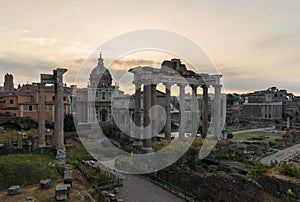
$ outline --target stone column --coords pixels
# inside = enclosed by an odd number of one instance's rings
[[[213,117],[214,123],[213,122],[214,129],[214,135],[216,138],[220,138],[221,136],[220,120],[221,114],[221,89],[222,85],[218,84],[214,85],[215,94],[214,103],[214,119]]]
[[[135,106],[134,119],[136,126],[141,127],[141,83],[139,82],[135,82]],[[140,149],[144,146],[143,145],[142,141],[138,138],[134,138],[133,149],[133,153],[139,153]],[[143,134],[142,133],[143,132],[140,127],[140,129],[134,131],[134,132],[136,136],[138,132],[139,133],[138,136],[139,135],[141,138]]]
[[[270,111],[271,116],[270,119],[273,119],[274,117],[274,106],[275,105],[271,104],[270,108],[271,106]]]
[[[149,127],[150,121],[149,111],[151,107],[151,85],[146,83],[145,82],[144,87],[143,102],[144,114],[144,118],[143,127],[144,125],[143,131],[144,135],[143,144],[143,149],[145,153],[149,153],[152,152],[152,148],[151,133],[151,127]]]
[[[39,85],[39,89],[38,106],[38,125],[39,123],[38,130],[38,146],[41,150],[46,146],[45,139],[45,94],[44,89],[45,85],[41,80],[41,83]]]
[[[191,130],[191,134],[194,138],[196,136],[198,129],[198,125],[197,112],[199,108],[197,100],[197,86],[193,85],[190,85],[192,89],[192,99],[191,114],[192,120],[190,121],[192,121],[191,125],[192,124]]]
[[[166,92],[165,97],[166,95],[165,102],[166,112],[166,116],[165,133],[165,139],[168,141],[172,140],[171,139],[171,109],[170,104],[171,88],[171,84],[167,83],[165,84],[164,84],[166,88]]]
[[[151,114],[152,118],[153,118],[151,122],[152,123],[151,132],[152,136],[154,139],[155,141],[156,137],[155,136],[157,135],[155,131],[156,130],[157,122],[157,112],[158,114],[157,110],[153,110],[152,108],[152,113],[154,114]],[[156,84],[151,84],[151,107],[155,106],[156,104],[157,106],[157,99]]]
[[[179,138],[184,138],[185,136],[185,85],[179,85],[180,89],[179,99],[180,105],[180,123],[179,134]]]
[[[55,126],[54,128],[57,136],[56,137],[56,144],[57,154],[56,159],[65,159],[66,157],[64,142],[64,111],[63,94],[64,96],[63,87],[63,79],[62,75],[68,70],[66,69],[57,68],[57,69],[53,71],[53,73],[55,80]]]
[[[202,136],[205,137],[208,131],[208,87],[207,85],[203,85],[201,86],[203,91],[202,102]]]
[[[261,111],[262,115],[261,118],[264,119],[265,119],[265,106],[263,102],[261,109],[262,109],[262,113]]]

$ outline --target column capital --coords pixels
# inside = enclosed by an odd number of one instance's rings
[[[190,84],[190,88],[191,87],[193,91],[197,91],[197,89],[199,86],[194,84]]]
[[[213,87],[216,88],[221,88],[223,86],[220,84],[213,84]]]
[[[53,70],[53,75],[56,77],[61,77],[64,73],[68,71],[67,69],[62,68],[58,68]]]
[[[141,87],[142,83],[141,81],[133,81],[132,83],[137,87]]]
[[[148,79],[144,79],[146,80],[142,80],[142,83],[145,85],[157,85],[158,83],[158,82]]]
[[[172,83],[164,82],[163,85],[167,88],[172,88],[170,87],[175,84]]]
[[[183,86],[185,88],[188,84],[179,83],[177,84],[176,85],[182,88]]]

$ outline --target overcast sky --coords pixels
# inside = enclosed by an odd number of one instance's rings
[[[286,89],[300,96],[299,74],[300,70],[300,0],[225,0],[164,1],[156,0],[116,1],[112,0],[108,1],[93,0],[87,1],[66,1],[28,0],[24,1],[2,0],[0,4],[0,72],[3,77],[6,72],[14,74],[15,84],[39,81],[39,73],[51,73],[53,68],[64,67],[70,69],[65,75],[65,81],[69,84],[74,83],[76,76],[84,61],[103,43],[121,34],[135,30],[146,29],[164,29],[183,35],[194,42],[206,52],[216,65],[219,73],[223,75],[223,82],[227,92],[246,92],[263,89],[273,86]],[[114,72],[127,71],[131,64],[135,65],[140,61],[141,65],[152,64],[160,64],[161,58],[149,55],[138,54],[137,56],[124,58],[129,61],[116,61],[117,71],[112,70],[113,76],[117,77]],[[109,56],[103,51],[104,60]]]

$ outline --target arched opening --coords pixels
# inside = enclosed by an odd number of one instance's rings
[[[103,122],[107,120],[107,112],[104,108],[101,112],[101,121]]]

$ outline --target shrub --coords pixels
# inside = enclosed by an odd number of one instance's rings
[[[228,133],[227,136],[228,139],[232,139],[233,138],[233,134],[232,133]]]
[[[269,146],[275,146],[276,145],[274,141],[270,141],[268,142]]]
[[[295,166],[296,165],[286,163],[282,163],[284,164],[281,164],[280,168],[280,172],[285,175],[286,175],[298,178],[300,177],[300,169]]]
[[[252,178],[252,179],[256,179],[257,177],[262,175],[266,173],[267,173],[270,168],[269,166],[262,165],[260,164],[256,164],[258,165],[251,166],[249,167],[253,169],[249,171],[246,176]]]

